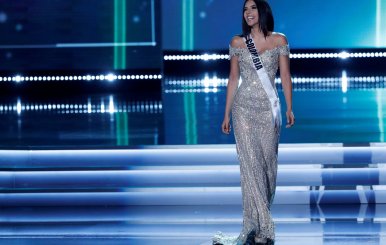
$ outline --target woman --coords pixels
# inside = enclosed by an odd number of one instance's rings
[[[271,9],[268,3],[262,0],[245,0],[243,14],[243,35],[234,37],[230,45],[230,75],[227,88],[226,105],[222,129],[223,133],[229,134],[231,130],[230,121],[230,115],[231,109],[237,151],[240,163],[241,183],[243,206],[243,229],[238,237],[228,237],[220,232],[213,238],[213,244],[274,244],[274,224],[270,213],[270,209],[274,196],[276,186],[278,145],[281,125],[281,117],[280,106],[274,81],[279,66],[280,68],[280,75],[284,91],[287,108],[286,112],[287,122],[286,128],[293,127],[295,120],[292,110],[292,85],[289,64],[289,47],[286,37],[282,34],[273,32],[274,26],[274,21]],[[237,87],[240,75],[242,79],[241,85]]]

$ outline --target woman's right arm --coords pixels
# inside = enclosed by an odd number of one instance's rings
[[[233,99],[238,86],[240,74],[239,61],[239,57],[236,55],[232,55],[230,58],[230,71],[229,78],[227,86],[226,99],[224,118],[222,125],[222,132],[226,134],[229,134],[231,129],[230,123],[230,119],[231,109],[233,103]],[[237,48],[241,46],[242,38],[240,37],[236,37],[234,38],[233,38],[231,43],[231,47],[236,48]]]

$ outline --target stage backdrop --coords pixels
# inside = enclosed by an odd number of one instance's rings
[[[367,48],[386,47],[386,0],[282,0],[269,0],[274,13],[276,24],[275,30],[286,34],[292,48],[312,49],[317,48]],[[203,50],[226,49],[232,36],[241,32],[242,0],[162,0],[163,20],[163,37],[165,50]]]
[[[40,70],[44,71],[51,70],[100,70],[104,71],[134,69],[161,69],[161,41],[160,0],[27,0],[23,1],[7,0],[0,0],[0,71],[23,71]]]

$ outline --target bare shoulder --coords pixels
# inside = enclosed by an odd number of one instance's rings
[[[231,41],[230,46],[234,48],[239,48],[243,47],[244,41],[242,37],[238,36],[234,36]]]
[[[273,38],[275,43],[279,46],[287,45],[288,43],[287,37],[282,33],[275,32],[271,34]]]

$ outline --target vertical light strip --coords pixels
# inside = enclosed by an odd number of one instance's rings
[[[115,43],[114,50],[114,69],[118,69],[118,55],[119,51],[117,46],[116,45],[119,39],[119,31],[120,29],[118,25],[119,23],[119,21],[118,16],[119,18],[118,11],[120,6],[119,5],[119,0],[114,0],[114,45]]]
[[[126,0],[114,0],[114,44],[115,42],[114,51],[114,69],[126,69],[126,46],[124,45],[126,42]]]
[[[152,44],[153,42],[155,46],[156,41],[155,26],[155,5],[154,0],[151,0],[151,13],[152,17],[151,15],[152,20],[151,18],[152,28]]]
[[[187,50],[187,42],[186,44],[187,31],[186,24],[187,22],[186,17],[187,19],[187,15],[186,11],[187,7],[186,5],[188,0],[182,0],[182,50]]]
[[[347,93],[348,87],[348,83],[347,72],[344,70],[342,73],[341,83],[342,91],[343,93]]]
[[[129,129],[128,114],[129,113],[125,112],[123,113],[122,114],[123,118],[122,125],[122,130],[123,140],[122,144],[126,146],[130,145],[129,144]]]
[[[196,104],[195,97],[195,93],[184,93],[184,103],[185,123],[185,130],[186,144],[197,144],[197,124],[196,113],[195,102]]]
[[[383,0],[376,0],[376,47],[381,47],[381,8],[382,10],[381,1]]]
[[[194,48],[194,0],[182,0],[182,50],[186,51],[187,50],[193,50]]]
[[[190,97],[189,105],[191,116],[191,125],[190,123],[191,131],[191,144],[196,144],[198,143],[197,136],[197,126],[196,109],[196,103],[195,98],[196,94],[194,93],[190,93]]]
[[[186,140],[185,143],[188,144],[190,143],[191,139],[191,129],[190,124],[191,126],[191,121],[192,121],[190,116],[191,116],[189,112],[189,100],[188,93],[184,93],[183,95],[184,101],[184,105],[185,123],[185,136]]]
[[[122,0],[122,4],[121,15],[122,15],[121,19],[122,25],[122,30],[121,43],[124,44],[127,42],[126,37],[126,24],[127,20],[126,15],[126,0]],[[126,45],[122,45],[121,48],[121,69],[126,69]]]
[[[190,1],[189,12],[189,45],[188,49],[191,50],[195,49],[194,48],[194,0],[188,0]]]
[[[383,110],[383,96],[382,94],[383,90],[377,89],[376,88],[376,92],[377,110],[378,123],[380,135],[380,142],[385,142],[385,128]]]
[[[382,29],[386,27],[386,25],[382,27],[382,15],[383,7],[386,9],[386,4],[382,7],[382,1],[384,0],[376,0],[376,47],[379,47],[386,46],[386,38],[382,36]],[[385,142],[385,127],[383,111],[383,96],[382,94],[383,90],[377,89],[376,88],[376,93],[377,109],[378,109],[377,113],[379,123],[380,141],[381,142]]]
[[[129,115],[128,113],[124,113],[124,134],[125,136],[124,141],[125,145],[129,146],[128,145],[130,144],[129,139],[129,122],[128,118],[129,119],[128,115]]]
[[[378,0],[380,1],[379,5],[380,25],[380,34],[379,32],[380,38],[380,46],[382,47],[386,47],[386,17],[385,19],[386,11],[386,0]]]
[[[129,139],[128,120],[128,113],[125,113],[121,112],[123,113],[115,113],[116,119],[116,134],[117,146],[128,146],[129,144]]]
[[[115,118],[116,124],[116,137],[115,135],[116,139],[117,143],[116,142],[117,146],[121,146],[122,144],[122,136],[121,138],[122,133],[121,129],[122,127],[121,118],[120,114],[122,113],[117,113],[115,114],[116,120]]]

